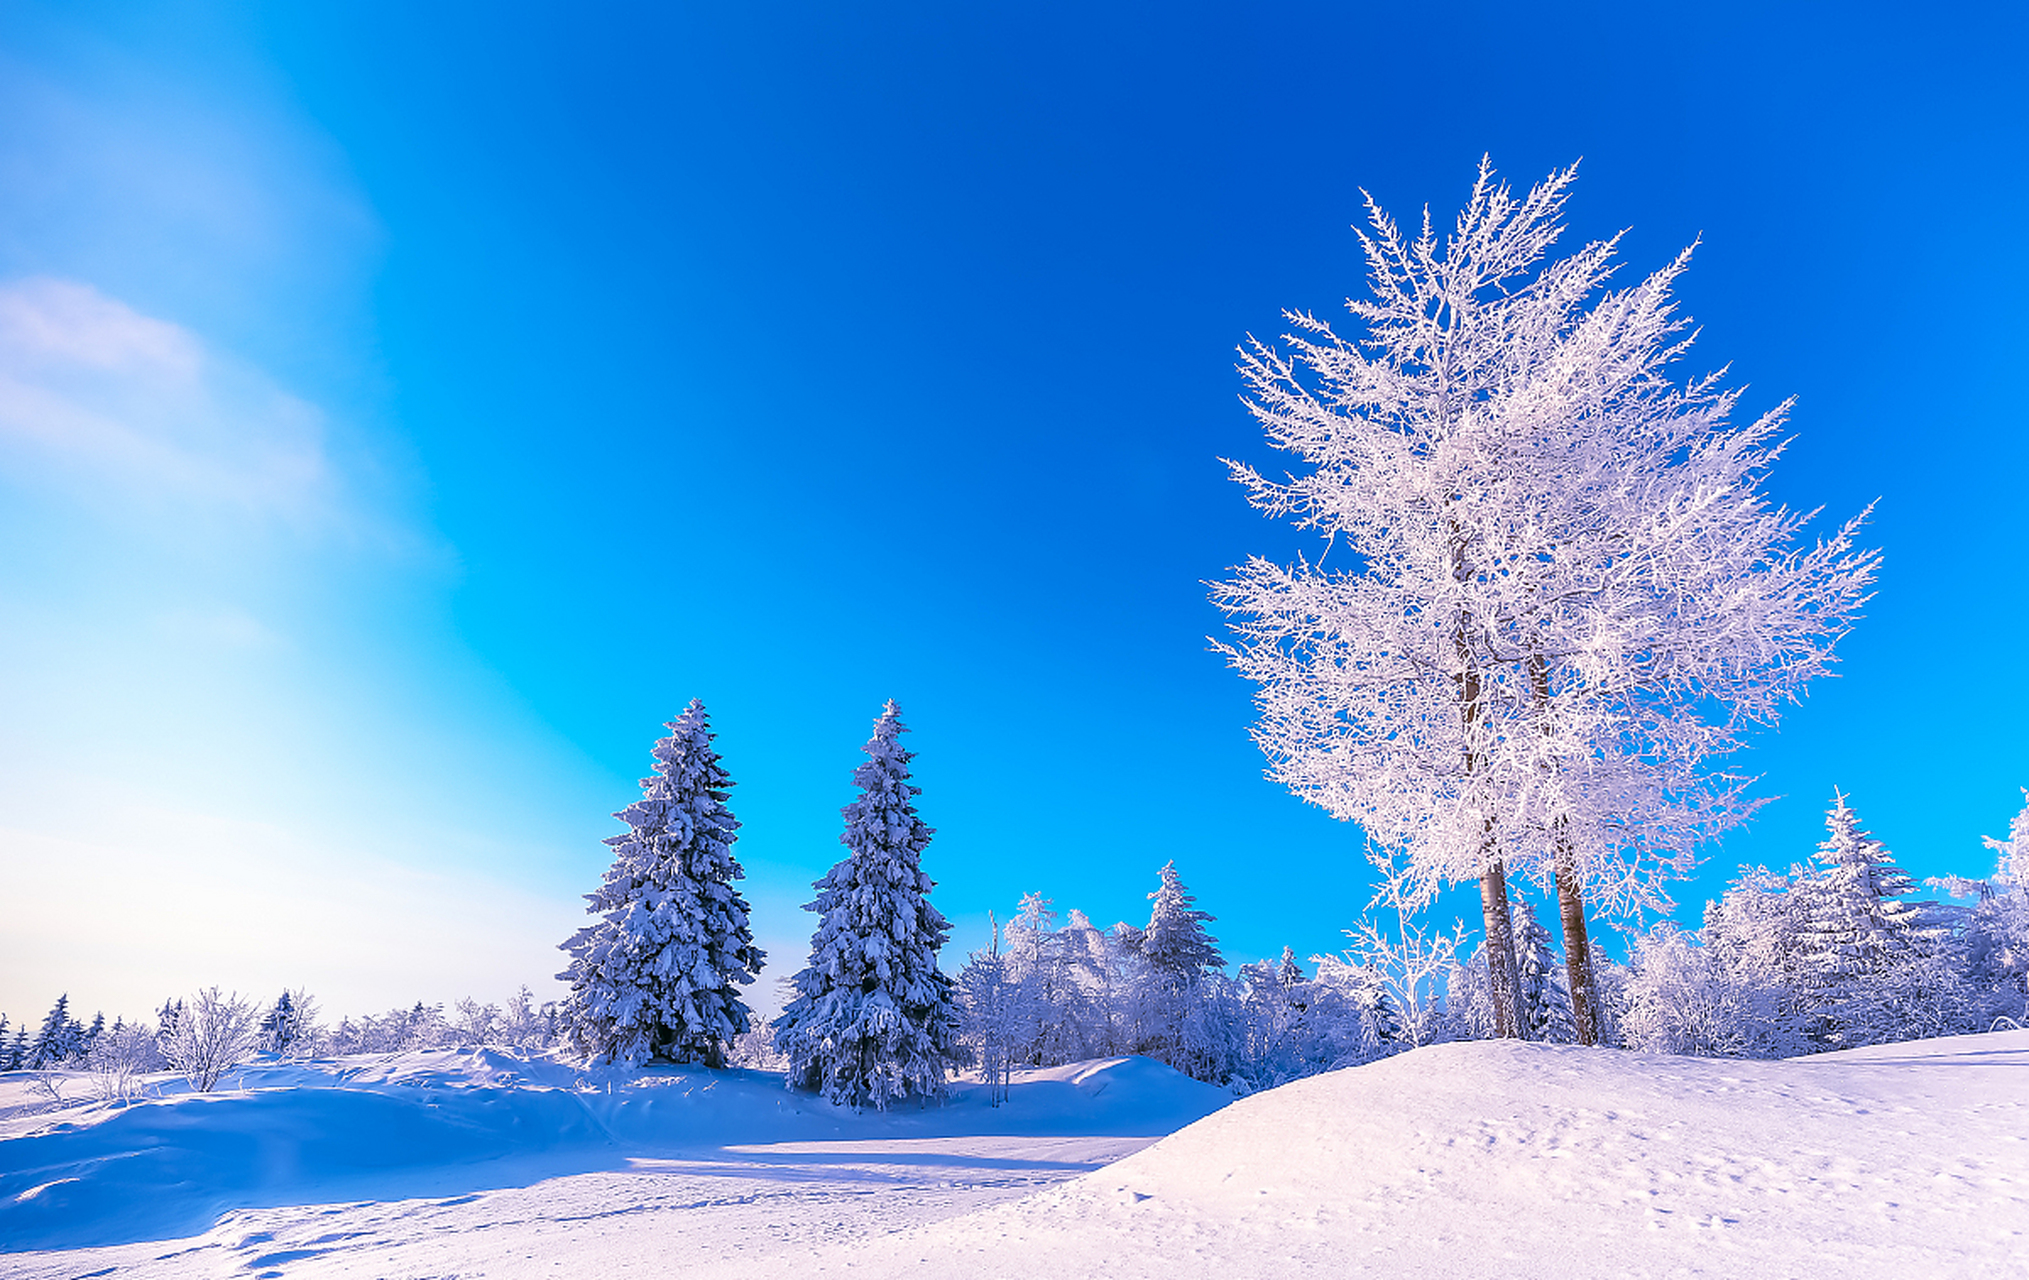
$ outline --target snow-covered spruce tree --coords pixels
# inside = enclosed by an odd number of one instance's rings
[[[1123,926],[1116,933],[1133,964],[1135,1050],[1201,1079],[1215,1080],[1214,1060],[1225,1052],[1224,1037],[1206,1037],[1205,1020],[1198,1014],[1209,979],[1223,969],[1224,961],[1205,925],[1216,917],[1195,907],[1195,896],[1184,885],[1172,859],[1160,870],[1159,888],[1148,895],[1152,904],[1149,924],[1139,929]]]
[[[286,987],[261,1019],[259,1045],[261,1050],[280,1056],[284,1055],[295,1037],[294,997]]]
[[[1249,406],[1274,446],[1301,456],[1309,471],[1276,481],[1244,463],[1228,463],[1258,509],[1321,534],[1335,562],[1251,560],[1213,592],[1234,633],[1227,660],[1260,687],[1255,737],[1279,783],[1405,853],[1424,886],[1479,880],[1496,1034],[1520,1033],[1507,877],[1520,869],[1556,889],[1579,1039],[1595,1039],[1586,911],[1668,906],[1662,882],[1691,866],[1695,845],[1751,811],[1742,780],[1712,767],[1823,670],[1865,599],[1878,557],[1853,548],[1857,519],[1808,549],[1796,543],[1813,514],[1772,507],[1762,493],[1787,404],[1740,428],[1727,424],[1737,396],[1708,375],[1675,382],[1670,371],[1690,343],[1669,291],[1689,254],[1627,289],[1609,290],[1618,237],[1548,262],[1575,169],[1555,173],[1518,200],[1485,164],[1449,236],[1425,219],[1413,238],[1369,200],[1369,296],[1346,304],[1364,333],[1349,341],[1306,312],[1280,347],[1249,338],[1242,361]]]
[[[84,1027],[69,1014],[67,993],[63,993],[50,1011],[29,1047],[27,1065],[33,1069],[53,1067],[75,1058],[83,1051]]]
[[[1883,843],[1862,829],[1846,797],[1835,789],[1834,804],[1826,813],[1827,836],[1813,856],[1817,864],[1793,889],[1800,899],[1800,949],[1803,972],[1829,1022],[1818,1029],[1822,1042],[1831,1045],[1859,1044],[1904,1038],[1880,1023],[1891,1018],[1883,998],[1893,988],[1896,971],[1915,958],[1924,938],[1923,915],[1917,904],[1904,900],[1917,886],[1898,865]]]
[[[951,980],[937,968],[937,954],[948,937],[949,923],[926,898],[935,883],[921,870],[921,855],[934,832],[915,812],[908,765],[913,756],[898,741],[905,729],[894,701],[887,702],[864,751],[869,758],[852,776],[861,794],[842,810],[846,828],[840,838],[850,853],[815,884],[819,896],[805,908],[820,915],[807,966],[792,979],[795,995],[774,1025],[777,1046],[789,1059],[788,1086],[817,1091],[833,1103],[882,1108],[905,1098],[938,1099],[947,1093],[947,1071],[965,1060]]]
[[[745,874],[731,851],[739,825],[726,804],[732,781],[721,764],[702,702],[694,699],[653,748],[654,774],[642,780],[642,798],[614,816],[630,829],[605,841],[616,853],[599,889],[586,898],[598,920],[562,945],[572,958],[561,978],[572,986],[565,1013],[569,1042],[586,1058],[633,1064],[652,1058],[722,1067],[726,1045],[749,1029],[750,1012],[736,987],[753,981],[765,958],[752,939],[748,904],[733,884]]]
[[[1533,904],[1524,896],[1512,900],[1520,908],[1514,912],[1514,941],[1518,973],[1518,994],[1526,1040],[1569,1044],[1576,1040],[1567,991],[1560,979],[1551,950],[1549,934],[1540,923]]]

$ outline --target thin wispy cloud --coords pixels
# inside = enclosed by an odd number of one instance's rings
[[[194,501],[301,525],[329,524],[343,515],[339,485],[324,446],[323,416],[316,408],[273,385],[258,373],[214,355],[193,333],[75,281],[36,277],[0,285],[0,466],[21,480],[52,482],[95,502],[147,500]]]

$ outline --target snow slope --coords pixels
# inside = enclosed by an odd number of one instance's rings
[[[1714,1061],[1509,1042],[1453,1043],[1310,1079],[1242,1101],[1104,1170],[1006,1206],[885,1238],[726,1271],[727,1276],[1063,1277],[1067,1254],[1083,1276],[1130,1277],[1457,1276],[1999,1277],[2029,1276],[2029,1031],[1863,1049],[1782,1062]]]

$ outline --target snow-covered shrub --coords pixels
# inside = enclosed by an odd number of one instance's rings
[[[143,1024],[129,1024],[117,1019],[115,1024],[96,1038],[83,1057],[83,1065],[92,1075],[94,1091],[101,1100],[118,1103],[130,1102],[142,1096],[143,1087],[142,1076],[166,1065],[158,1048],[153,1030]]]
[[[1788,990],[1748,972],[1730,972],[1709,948],[1697,944],[1692,936],[1664,921],[1637,939],[1633,960],[1623,985],[1620,1032],[1626,1048],[1665,1053],[1714,1057],[1781,1058],[1807,1053],[1811,1046]]]
[[[497,1027],[498,1043],[521,1052],[535,1052],[547,1048],[556,1041],[557,1010],[553,1002],[537,1006],[530,988],[524,984],[509,998],[500,1015]]]
[[[413,1007],[395,1007],[379,1017],[369,1015],[343,1018],[329,1035],[329,1050],[335,1054],[390,1054],[441,1047],[455,1043],[455,1036],[445,1018],[442,1005],[427,1005],[419,1000]]]
[[[909,782],[911,753],[899,746],[902,725],[895,702],[889,701],[864,749],[869,759],[853,773],[860,796],[842,810],[847,826],[840,838],[850,853],[815,884],[819,894],[809,908],[820,916],[807,965],[793,979],[796,994],[774,1026],[776,1042],[789,1057],[788,1085],[819,1092],[831,1102],[883,1107],[908,1097],[943,1098],[949,1070],[966,1060],[950,978],[937,969],[937,954],[948,937],[949,923],[926,898],[934,883],[921,869],[921,856],[933,833],[913,809],[919,789]]]
[[[726,1058],[728,1066],[763,1071],[786,1071],[789,1058],[775,1046],[772,1026],[765,1022],[757,1022],[734,1040],[727,1052]]]
[[[573,987],[566,1009],[567,1032],[578,1053],[608,1062],[638,1063],[649,1058],[722,1065],[725,1045],[749,1029],[750,1011],[736,988],[753,981],[765,957],[752,941],[748,904],[733,886],[745,873],[731,852],[739,825],[726,804],[732,781],[720,761],[702,702],[694,699],[653,749],[654,774],[642,780],[642,798],[616,815],[630,830],[607,839],[616,856],[599,889],[586,897],[598,919],[561,945],[572,957],[561,979]]]
[[[448,1022],[450,1032],[456,1043],[462,1047],[481,1047],[502,1043],[503,1016],[499,1007],[489,1003],[482,1005],[470,997],[461,997],[455,1001]]]
[[[250,1060],[259,1048],[258,1010],[254,1003],[235,994],[222,995],[218,987],[198,991],[184,1006],[162,1049],[170,1066],[185,1077],[194,1092],[211,1092],[226,1073]]]

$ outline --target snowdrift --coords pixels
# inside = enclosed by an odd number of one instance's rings
[[[1300,1082],[1241,1101],[1103,1170],[1000,1207],[837,1251],[763,1263],[733,1274],[943,1277],[1127,1277],[1484,1276],[1992,1277],[2029,1275],[2029,1031],[1862,1049],[1782,1062],[1719,1061],[1507,1042],[1445,1044]]]
[[[66,1249],[188,1236],[204,1231],[228,1210],[320,1203],[461,1195],[586,1172],[626,1170],[646,1158],[702,1152],[751,1161],[765,1158],[740,1148],[774,1143],[1049,1132],[1154,1136],[1170,1133],[1229,1102],[1230,1096],[1143,1058],[1122,1058],[1029,1073],[1014,1084],[1012,1105],[989,1109],[979,1087],[960,1084],[948,1106],[858,1113],[786,1091],[779,1074],[681,1067],[599,1073],[483,1049],[252,1067],[230,1079],[234,1090],[207,1095],[178,1094],[175,1080],[155,1082],[165,1096],[123,1108],[73,1108],[45,1120],[9,1123],[0,1144],[0,1251]]]

